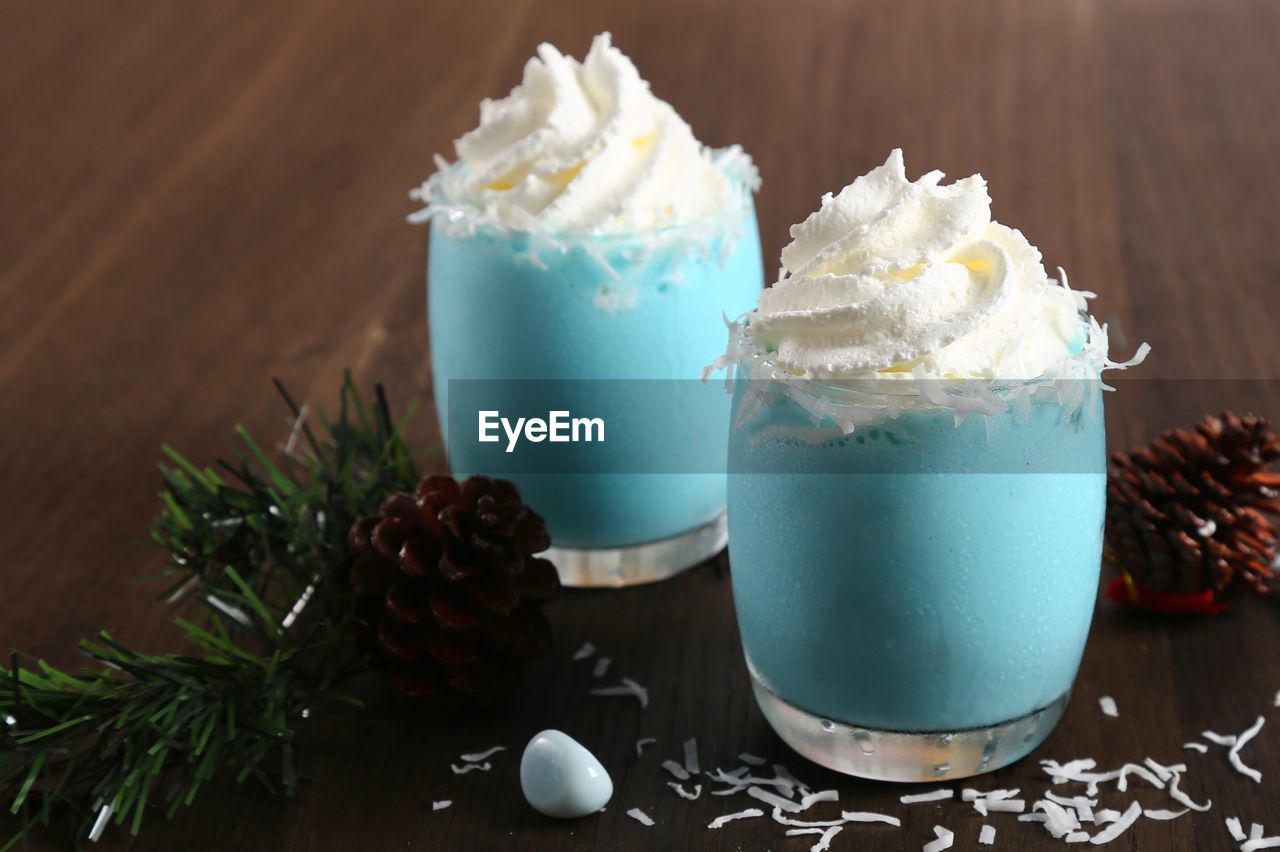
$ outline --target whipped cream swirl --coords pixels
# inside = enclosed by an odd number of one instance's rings
[[[818,211],[790,230],[793,241],[782,251],[783,277],[762,295],[757,310],[747,315],[743,333],[772,364],[791,374],[814,378],[856,378],[1031,379],[1052,373],[1089,343],[1091,324],[1085,313],[1084,295],[1048,278],[1038,250],[1018,231],[992,221],[986,183],[979,174],[942,186],[942,172],[932,171],[913,182],[906,178],[901,150],[893,150],[885,163],[833,196],[827,193]]]
[[[563,234],[629,234],[700,221],[741,209],[742,183],[753,190],[758,181],[748,157],[736,148],[714,153],[700,144],[672,106],[654,96],[631,61],[612,45],[609,33],[597,35],[584,62],[579,62],[545,43],[525,66],[522,83],[503,99],[482,101],[479,126],[456,141],[458,163],[440,163],[441,171],[413,194],[429,205],[420,218],[428,218],[432,209],[516,229]]]

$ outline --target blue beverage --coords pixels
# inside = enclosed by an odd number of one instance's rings
[[[762,259],[754,212],[746,196],[739,222],[728,222],[721,235],[706,239],[707,228],[669,228],[648,234],[619,236],[563,235],[551,239],[525,232],[481,227],[465,233],[440,220],[432,223],[428,278],[429,319],[434,390],[443,428],[448,429],[450,382],[481,379],[504,384],[485,388],[484,397],[511,411],[546,410],[546,385],[528,380],[555,380],[557,395],[570,398],[574,411],[608,410],[612,421],[643,428],[652,438],[638,449],[633,443],[620,473],[589,473],[573,468],[574,454],[565,454],[565,467],[552,473],[497,473],[515,480],[525,498],[549,523],[563,579],[573,585],[618,584],[656,579],[694,564],[724,547],[724,473],[650,472],[675,441],[708,459],[724,459],[727,449],[729,400],[724,394],[699,396],[697,404],[654,406],[650,394],[632,400],[624,383],[629,380],[697,381],[703,368],[722,352],[726,335],[722,318],[750,309],[763,287]],[[458,473],[480,473],[486,458],[470,433],[447,436],[451,468]],[[475,423],[475,412],[455,412],[454,423]]]
[[[1105,499],[1105,429],[1100,404],[1067,405],[1041,397],[992,415],[970,415],[957,425],[954,410],[914,410],[846,435],[831,421],[820,422],[781,392],[780,383],[740,381],[735,388],[735,422],[730,441],[729,508],[733,586],[741,634],[758,701],[770,722],[789,744],[814,761],[852,774],[894,780],[932,780],[993,770],[1021,758],[1048,735],[1062,712],[1083,652],[1099,578]],[[842,391],[828,390],[837,405]]]

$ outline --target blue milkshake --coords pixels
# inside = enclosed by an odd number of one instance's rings
[[[1021,758],[1049,735],[1065,706],[1085,645],[1098,583],[1105,509],[1106,453],[1099,373],[1110,368],[1105,330],[1083,312],[1083,296],[1049,279],[1023,235],[990,221],[985,186],[978,177],[943,187],[936,172],[909,183],[896,151],[887,163],[853,184],[792,232],[796,240],[782,253],[787,274],[738,327],[729,356],[736,373],[729,462],[730,559],[741,636],[758,704],[775,730],[798,752],[819,763],[854,775],[900,781],[939,780],[990,771]]]
[[[703,560],[725,546],[725,475],[730,399],[697,384],[703,367],[724,350],[724,318],[750,310],[763,286],[762,258],[751,194],[759,179],[741,149],[705,150],[669,106],[653,97],[628,59],[611,46],[607,34],[598,38],[581,64],[544,44],[526,69],[524,82],[505,100],[483,105],[481,126],[458,141],[459,162],[443,167],[420,191],[431,227],[428,273],[428,309],[434,393],[452,469],[457,474],[488,473],[514,479],[526,501],[547,519],[554,543],[552,557],[568,585],[621,585],[660,579]],[[569,447],[546,469],[521,468],[522,458],[481,442],[476,419],[485,410],[512,417],[547,413],[549,407],[600,418],[604,444],[592,453]],[[677,441],[689,456],[716,460],[714,465],[673,469],[666,458]],[[618,429],[644,437],[621,442]]]

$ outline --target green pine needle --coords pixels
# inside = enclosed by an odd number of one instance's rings
[[[167,444],[162,448],[160,510],[150,529],[150,539],[169,554],[164,601],[193,597],[205,606],[196,616],[175,619],[193,655],[147,655],[122,646],[104,631],[79,645],[91,665],[73,674],[40,661],[23,667],[15,653],[8,668],[0,667],[0,800],[22,823],[0,852],[6,852],[37,824],[60,831],[77,846],[108,821],[138,833],[153,810],[169,817],[196,799],[203,784],[219,774],[293,794],[299,781],[294,744],[304,717],[335,702],[361,707],[357,699],[337,690],[339,680],[361,667],[350,651],[351,602],[345,586],[351,555],[346,533],[358,518],[374,514],[390,492],[413,489],[419,475],[380,385],[375,386],[374,403],[366,406],[348,372],[343,378],[338,419],[298,406],[281,384],[275,383],[290,412],[290,441],[276,460],[241,426],[233,457],[219,464],[231,479],[192,463]]]

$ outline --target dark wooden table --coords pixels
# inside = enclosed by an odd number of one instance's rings
[[[592,34],[605,28],[707,144],[741,143],[759,163],[766,266],[817,200],[904,146],[912,175],[937,166],[956,178],[979,170],[990,180],[998,218],[1025,231],[1078,287],[1100,292],[1095,313],[1114,322],[1122,354],[1144,338],[1155,348],[1140,376],[1168,380],[1118,394],[1111,411],[1113,441],[1126,443],[1228,403],[1278,416],[1280,198],[1280,4],[1263,0],[1077,0],[1073,3],[703,0],[631,2],[338,2],[98,3],[8,1],[0,25],[0,421],[6,424],[0,448],[0,645],[70,663],[74,641],[107,627],[123,641],[160,652],[178,643],[171,615],[132,581],[162,560],[136,543],[155,508],[157,446],[168,439],[199,460],[217,457],[237,420],[260,432],[277,427],[272,375],[313,401],[333,401],[340,368],[387,381],[397,397],[430,400],[423,302],[425,231],[406,225],[407,191],[476,119],[479,98],[506,93],[541,39],[581,57]],[[903,829],[847,828],[833,848],[919,849],[939,823],[957,831],[957,848],[973,848],[981,818],[961,804],[899,806],[900,788],[850,780],[806,764],[769,732],[749,695],[723,558],[669,583],[617,593],[570,593],[553,607],[557,650],[530,670],[531,686],[510,712],[446,726],[376,701],[373,712],[318,721],[308,733],[310,781],[292,803],[225,783],[170,823],[154,822],[136,842],[117,832],[102,845],[143,849],[807,849],[813,838],[788,838],[766,818],[707,832],[709,819],[748,804],[712,796],[685,803],[668,789],[658,763],[696,735],[705,767],[747,750],[780,761],[815,788],[837,787],[844,807],[901,814]],[[1262,712],[1270,721],[1245,754],[1265,775],[1259,786],[1229,769],[1223,750],[1187,755],[1187,787],[1214,810],[1169,822],[1141,821],[1113,849],[1228,850],[1224,816],[1261,821],[1280,834],[1280,713],[1270,707],[1280,683],[1280,628],[1275,603],[1247,598],[1219,618],[1176,622],[1128,616],[1103,599],[1069,714],[1035,757],[1094,757],[1108,767],[1149,755],[1170,763],[1202,728],[1240,731]],[[560,727],[596,749],[618,787],[606,814],[574,822],[545,821],[521,802],[517,781],[518,749],[541,727]],[[651,691],[652,705],[586,697],[591,667],[569,657],[587,639]],[[1005,815],[996,848],[1048,849],[1058,841]],[[448,766],[460,752],[505,744],[492,773],[455,777]],[[1045,789],[1034,759],[980,780],[980,785]],[[418,444],[437,441],[429,406],[413,428]],[[1105,693],[1118,699],[1120,718],[1103,718],[1096,700]],[[646,829],[624,814],[640,806],[657,822]],[[636,760],[632,744],[649,735],[659,743]],[[433,814],[433,798],[455,803]]]

